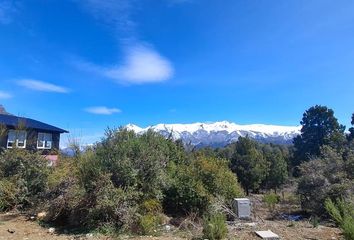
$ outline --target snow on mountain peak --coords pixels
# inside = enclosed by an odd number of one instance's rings
[[[200,122],[188,124],[159,124],[142,128],[133,124],[126,125],[126,128],[140,134],[145,132],[150,129],[167,137],[171,134],[174,139],[180,139],[186,143],[189,143],[193,145],[204,146],[223,146],[237,140],[239,136],[248,136],[262,142],[269,142],[287,144],[291,143],[293,138],[300,133],[301,126],[283,126],[259,124],[241,125],[226,121],[220,121],[222,122],[204,123]]]
[[[136,125],[132,124],[128,124],[124,127],[128,130],[131,130],[137,133],[141,132],[142,130],[143,132],[143,128],[140,127]]]

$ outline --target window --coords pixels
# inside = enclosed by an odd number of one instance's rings
[[[8,134],[7,147],[8,148],[12,148],[15,146],[19,148],[25,148],[26,146],[26,139],[27,135],[26,131],[14,130],[9,130]]]
[[[17,131],[17,147],[20,148],[25,148],[26,146],[26,131]]]
[[[9,130],[8,135],[7,148],[13,148],[11,147],[15,146],[16,142],[16,132],[13,130]]]
[[[52,145],[52,134],[48,133],[38,133],[37,148],[40,149],[51,149]]]

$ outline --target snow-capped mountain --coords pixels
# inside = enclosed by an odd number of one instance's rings
[[[199,147],[208,146],[217,147],[224,146],[237,140],[241,136],[248,136],[260,142],[267,143],[289,144],[292,143],[292,139],[300,133],[301,126],[288,126],[266,125],[262,124],[240,125],[226,121],[210,123],[175,124],[158,124],[144,128],[131,124],[126,125],[126,128],[140,134],[145,132],[150,129],[161,134],[166,137],[170,136],[174,139],[181,139],[184,143],[193,145]]]

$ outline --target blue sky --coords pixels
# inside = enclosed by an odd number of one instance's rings
[[[313,105],[320,104],[333,108],[341,123],[349,126],[351,114],[354,109],[354,2],[350,0],[294,0],[280,1],[258,0],[253,1],[229,0],[66,0],[32,0],[20,1],[0,0],[0,101],[10,113],[37,119],[69,130],[72,137],[80,137],[84,143],[97,140],[107,126],[113,127],[133,123],[143,126],[160,123],[184,123],[228,120],[241,124],[258,123],[288,125],[298,125],[304,110]]]

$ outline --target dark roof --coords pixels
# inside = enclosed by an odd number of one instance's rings
[[[39,121],[35,120],[29,118],[19,117],[12,115],[0,114],[0,124],[3,124],[7,126],[16,127],[20,125],[20,124],[24,124],[26,128],[36,129],[40,130],[44,130],[52,132],[64,133],[68,133],[68,131],[56,127]]]

